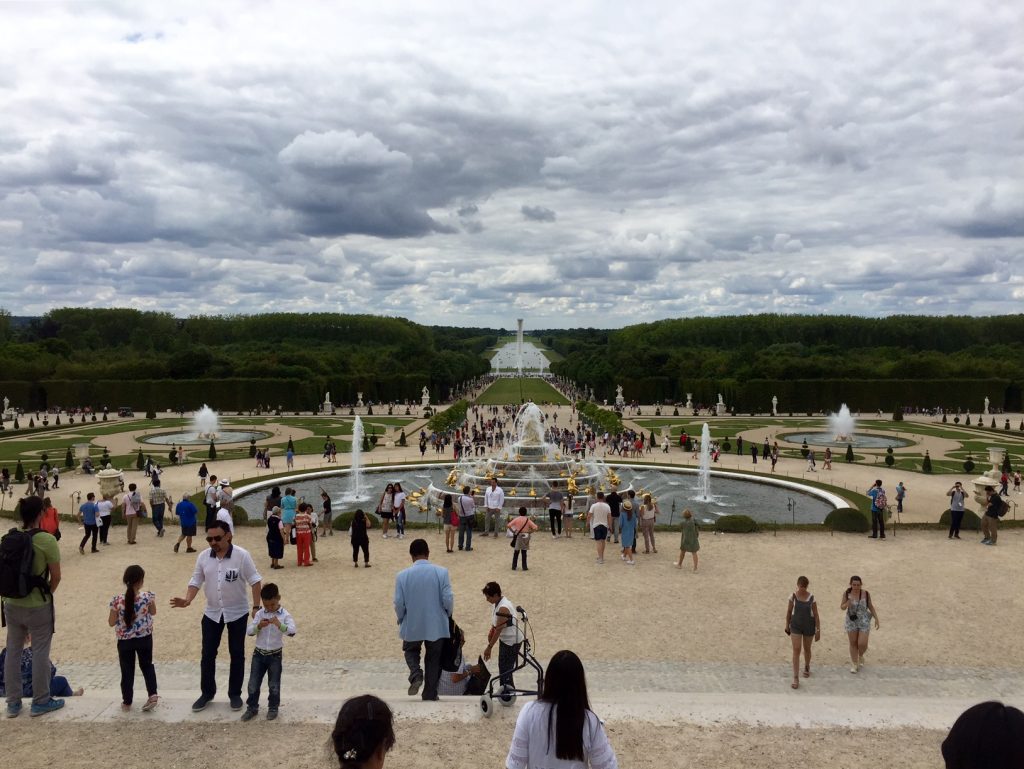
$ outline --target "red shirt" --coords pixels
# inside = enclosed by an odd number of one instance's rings
[[[59,528],[59,519],[57,509],[50,507],[43,512],[40,522],[40,528],[54,536]]]

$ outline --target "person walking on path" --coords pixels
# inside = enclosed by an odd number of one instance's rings
[[[459,517],[458,550],[472,551],[472,542],[473,528],[475,524],[475,500],[471,493],[471,487],[467,485],[463,487],[463,492],[459,499],[459,506],[458,511]]]
[[[148,712],[155,708],[159,701],[155,668],[153,664],[153,619],[157,612],[155,593],[143,590],[145,572],[140,565],[131,565],[124,571],[123,580],[126,588],[123,594],[115,595],[109,603],[108,623],[115,631],[121,675],[122,711],[131,710],[133,699],[136,658],[147,688],[148,698],[141,710]]]
[[[404,657],[409,670],[409,695],[415,696],[423,686],[422,700],[438,700],[438,683],[441,671],[441,654],[444,641],[450,634],[449,622],[454,608],[454,598],[447,569],[429,562],[429,546],[425,539],[416,539],[411,542],[409,551],[413,564],[397,574],[393,601],[397,619]],[[421,667],[421,648],[424,653]]]
[[[984,512],[981,525],[983,537],[982,544],[991,546],[995,546],[998,538],[998,528],[999,518],[1005,515],[1008,505],[996,491],[994,487],[990,485],[984,487],[987,495],[987,505]]]
[[[587,521],[591,527],[596,544],[596,563],[603,564],[606,540],[608,536],[611,517],[610,507],[605,501],[604,493],[599,491],[596,500],[589,509],[587,515]]]
[[[957,481],[951,489],[946,494],[950,499],[950,526],[948,536],[949,539],[960,539],[960,530],[965,510],[965,506],[966,494],[962,486],[961,482]]]
[[[108,537],[112,519],[112,514],[114,506],[113,502],[109,495],[103,495],[101,500],[97,504],[97,509],[99,517],[99,536],[100,544],[105,546],[109,545]]]
[[[485,489],[484,497],[486,514],[485,515],[484,530],[482,535],[486,537],[491,532],[496,539],[498,537],[499,523],[502,512],[505,496],[503,489],[498,484],[496,478],[491,478],[489,488]]]
[[[699,529],[691,511],[687,508],[683,513],[682,529],[679,559],[674,565],[678,570],[682,568],[685,555],[688,552],[692,554],[693,564],[693,571],[697,572],[699,559],[698,554],[700,548],[699,541]]]
[[[908,489],[901,480],[896,486],[895,495],[897,506],[897,513],[903,513],[903,503]]]
[[[149,493],[150,508],[152,516],[152,522],[158,537],[163,537],[165,534],[164,523],[165,511],[169,496],[165,490],[161,487],[161,483],[159,477],[154,477],[152,483]]]
[[[810,667],[812,642],[820,641],[820,619],[814,596],[808,592],[809,581],[807,577],[799,576],[797,582],[797,589],[790,597],[787,608],[785,627],[786,634],[790,636],[792,643],[792,659],[793,681],[790,688],[799,689],[800,659],[802,649],[804,657],[804,665],[803,674],[805,678],[810,676]]]
[[[456,532],[459,526],[459,517],[455,510],[453,499],[451,494],[445,494],[443,500],[441,511],[445,541],[446,552],[450,553],[454,552],[455,540]]]
[[[179,553],[180,545],[185,540],[187,553],[197,552],[192,546],[192,541],[197,532],[198,510],[186,492],[175,507],[175,514],[178,518],[180,527],[179,537],[173,548],[174,553]]]
[[[877,479],[871,489],[868,490],[867,494],[871,499],[872,533],[870,538],[876,538],[885,539],[885,515],[888,507],[887,496],[883,488],[883,483],[881,479]]]
[[[0,573],[3,577],[2,612],[7,624],[6,652],[4,678],[8,682],[21,681],[20,660],[29,636],[33,657],[33,693],[30,715],[39,716],[64,707],[64,700],[52,698],[50,689],[51,679],[50,649],[55,623],[54,594],[61,581],[60,549],[56,538],[39,528],[44,504],[39,496],[22,498],[19,504],[22,527],[20,531],[12,530],[1,539],[0,552],[20,555],[30,547],[32,551],[31,576],[26,595],[6,582],[20,582],[18,570],[18,563],[9,562],[6,557],[0,559]],[[10,686],[6,694],[6,713],[9,718],[18,716],[22,708],[20,687]]]
[[[369,557],[369,544],[368,529],[372,527],[372,520],[361,509],[357,509],[354,514],[351,526],[350,542],[352,547],[352,558],[354,567],[358,567],[358,556],[359,550],[362,550],[365,568],[370,568]]]
[[[85,532],[79,546],[79,552],[84,555],[86,542],[91,538],[91,552],[95,553],[98,552],[97,543],[98,529],[98,508],[95,502],[95,495],[92,491],[87,494],[87,501],[80,506],[78,513],[79,519],[84,528]]]
[[[639,512],[634,510],[633,501],[628,499],[621,504],[619,523],[620,536],[623,547],[621,557],[627,565],[635,565],[633,544],[635,544]]]
[[[253,617],[261,607],[262,579],[248,551],[232,544],[232,536],[227,525],[215,520],[205,531],[209,549],[200,552],[185,597],[171,598],[172,608],[184,608],[190,606],[200,589],[204,589],[206,604],[201,624],[202,636],[202,649],[200,666],[201,680],[201,696],[191,705],[194,712],[202,711],[216,694],[216,659],[225,628],[228,633],[228,646],[230,661],[228,692],[231,710],[240,710],[244,705],[241,697],[245,664],[245,638],[250,592]]]
[[[518,511],[518,516],[510,521],[507,525],[507,531],[511,532],[513,536],[512,545],[513,549],[512,570],[516,570],[521,553],[523,571],[528,571],[527,558],[532,532],[539,530],[537,524],[528,516],[526,506],[521,506]]]
[[[127,544],[132,545],[137,544],[136,540],[139,520],[145,509],[141,495],[137,490],[137,485],[131,482],[123,498],[123,511],[127,527]]]
[[[522,631],[516,623],[514,615],[515,605],[511,600],[503,596],[500,585],[493,581],[487,583],[482,590],[485,600],[492,605],[491,627],[488,632],[487,646],[482,656],[485,661],[490,660],[492,650],[495,644],[499,644],[499,652],[498,659],[500,682],[503,692],[514,688],[513,670],[516,666],[524,636]]]
[[[660,512],[658,505],[653,499],[652,494],[645,494],[643,498],[643,504],[639,512],[639,523],[643,536],[645,547],[644,553],[649,554],[652,552],[657,554],[654,529],[657,517]]]
[[[618,491],[618,487],[613,485],[609,493],[605,496],[604,501],[608,505],[610,512],[610,517],[608,527],[608,539],[611,539],[613,544],[619,542],[619,526],[621,511],[622,498]]]
[[[851,664],[850,673],[856,673],[864,664],[864,657],[867,651],[872,619],[876,630],[880,628],[880,622],[869,592],[864,590],[861,578],[855,575],[850,580],[850,585],[844,593],[840,608],[844,611],[844,629],[848,635]]]

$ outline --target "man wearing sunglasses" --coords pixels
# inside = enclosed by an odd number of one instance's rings
[[[216,693],[215,664],[224,629],[227,628],[230,663],[228,693],[232,711],[243,708],[242,691],[245,662],[245,637],[251,597],[251,612],[253,617],[261,606],[261,578],[248,551],[232,544],[232,536],[227,524],[221,521],[212,521],[206,526],[206,538],[210,548],[199,554],[185,598],[176,597],[171,599],[172,608],[188,607],[203,587],[207,604],[202,621],[201,695],[192,706],[194,713],[203,710]]]

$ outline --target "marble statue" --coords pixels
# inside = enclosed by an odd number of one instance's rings
[[[363,393],[361,392],[357,392],[357,407],[362,407],[364,406],[363,399]]]
[[[773,396],[772,401],[772,416],[777,416],[777,412],[778,398],[777,396]]]
[[[424,386],[421,392],[421,406],[425,408],[430,405],[430,397],[428,387]]]
[[[989,411],[990,399],[986,396],[984,399],[984,412],[983,410],[984,415],[988,415]],[[6,407],[6,398],[5,400],[5,409]]]

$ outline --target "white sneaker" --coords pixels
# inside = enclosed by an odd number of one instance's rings
[[[635,561],[633,560],[630,560],[626,561],[627,566],[628,565],[633,566],[635,565]]]
[[[850,670],[850,672],[856,674],[858,671],[858,665],[854,664],[852,664]]]
[[[386,533],[382,535],[383,540],[388,538],[388,535]]]

